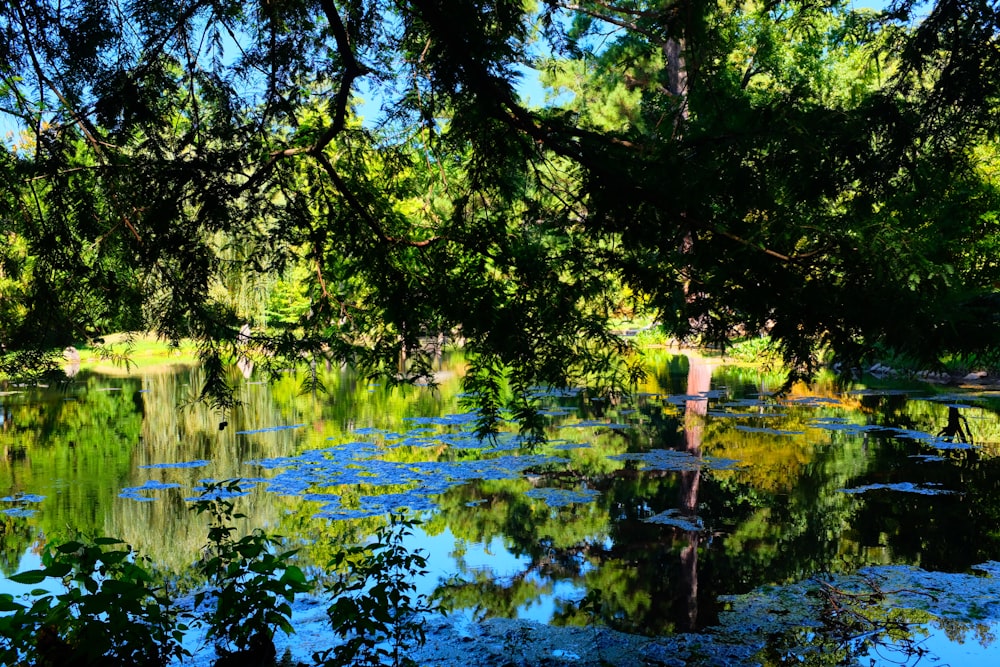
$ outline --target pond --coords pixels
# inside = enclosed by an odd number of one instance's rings
[[[303,377],[293,372],[269,384],[233,373],[241,404],[224,422],[209,407],[191,401],[203,376],[196,366],[104,375],[83,372],[68,387],[9,387],[0,397],[0,567],[4,576],[36,566],[39,549],[76,531],[121,538],[165,567],[183,573],[205,542],[205,524],[186,509],[205,481],[244,478],[249,493],[238,501],[253,523],[300,545],[303,562],[322,565],[336,546],[363,541],[397,509],[422,520],[408,545],[429,555],[429,574],[419,583],[448,609],[474,619],[523,618],[553,625],[597,624],[658,639],[665,653],[697,663],[690,637],[700,637],[699,655],[738,655],[738,660],[779,665],[811,655],[809,664],[913,664],[928,655],[962,664],[1000,660],[995,638],[1000,609],[1000,511],[1000,393],[869,381],[844,386],[827,377],[778,397],[776,378],[708,356],[662,352],[651,355],[649,376],[632,396],[610,400],[581,391],[539,391],[549,442],[528,450],[512,431],[488,442],[472,437],[475,417],[461,397],[462,357],[443,357],[437,369],[439,386],[389,390],[337,368],[320,370],[324,393],[302,393]],[[0,592],[19,590],[8,581]]]

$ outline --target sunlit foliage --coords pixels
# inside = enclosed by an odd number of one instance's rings
[[[12,132],[0,156],[0,370],[6,376],[55,369],[53,350],[115,330],[150,330],[170,340],[195,338],[206,372],[201,397],[228,415],[236,406],[223,362],[243,357],[274,373],[302,360],[350,364],[393,385],[429,380],[434,346],[464,341],[470,357],[469,385],[484,409],[480,433],[496,431],[497,406],[511,407],[529,433],[540,437],[533,387],[589,383],[611,394],[634,383],[640,371],[631,346],[608,329],[623,314],[656,318],[672,336],[716,343],[768,331],[795,376],[815,370],[820,347],[851,365],[879,344],[925,359],[996,346],[996,183],[996,141],[999,68],[996,8],[984,0],[922,4],[899,0],[880,13],[839,2],[581,2],[302,0],[281,3],[181,0],[124,5],[96,0],[80,3],[12,2],[0,9],[0,115]],[[540,107],[524,101],[537,72],[551,95]]]

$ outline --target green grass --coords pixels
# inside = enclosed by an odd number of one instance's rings
[[[82,344],[76,347],[80,355],[81,365],[93,370],[110,371],[123,371],[167,364],[191,364],[197,361],[197,347],[190,341],[182,340],[177,347],[153,335],[141,334],[115,333],[103,337],[103,345]]]
[[[758,336],[736,341],[726,348],[725,357],[744,363],[759,364],[769,364],[780,363],[781,359],[780,352],[768,336]]]
[[[656,346],[660,347],[670,344],[670,339],[661,326],[657,325],[639,331],[635,336],[635,340],[636,344],[642,347],[649,347]]]

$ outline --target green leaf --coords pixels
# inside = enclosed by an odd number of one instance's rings
[[[10,576],[8,579],[15,583],[29,585],[37,584],[43,581],[49,576],[46,571],[40,570],[30,570]]]
[[[26,609],[26,606],[15,602],[13,596],[10,594],[0,594],[0,613],[5,613],[14,612]]]
[[[82,543],[77,541],[70,541],[59,545],[58,544],[55,548],[58,552],[66,554],[74,553],[85,547]]]
[[[281,578],[284,581],[288,581],[301,584],[306,584],[306,577],[299,567],[292,565],[286,566],[286,568]]]
[[[106,552],[101,556],[101,560],[108,565],[114,565],[120,563],[130,556],[130,551],[118,550],[120,551],[112,551]]]
[[[49,565],[45,570],[48,576],[54,578],[61,578],[66,576],[73,571],[73,567],[70,563],[64,562],[56,562]]]

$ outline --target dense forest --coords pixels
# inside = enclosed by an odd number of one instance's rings
[[[507,406],[531,426],[533,385],[624,387],[641,371],[628,342],[614,333],[616,323],[633,317],[659,323],[669,336],[713,345],[765,333],[778,346],[794,377],[834,358],[848,368],[883,349],[931,362],[948,353],[992,350],[1000,343],[997,246],[1000,203],[1000,54],[997,3],[984,0],[895,1],[880,11],[840,1],[550,0],[155,0],[151,2],[12,0],[0,14],[0,123],[8,132],[0,159],[0,377],[54,370],[63,346],[115,331],[152,331],[168,340],[195,339],[206,371],[204,395],[224,410],[232,399],[222,368],[235,357],[254,359],[265,369],[323,357],[399,383],[430,375],[430,341],[461,340],[470,363],[465,386],[478,396],[485,426]]]

